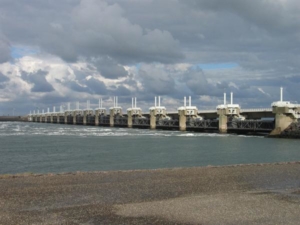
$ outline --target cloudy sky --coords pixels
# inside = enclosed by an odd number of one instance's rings
[[[184,96],[192,95],[193,103],[200,109],[213,109],[222,102],[223,92],[234,92],[234,101],[243,108],[269,107],[272,102],[278,100],[280,86],[284,86],[284,98],[291,101],[300,101],[300,7],[299,0],[123,0],[61,0],[57,1],[39,0],[0,0],[0,114],[11,114],[14,108],[17,114],[24,114],[37,108],[43,109],[71,102],[72,107],[79,100],[83,109],[87,100],[91,101],[92,106],[96,108],[99,97],[103,98],[105,107],[112,107],[112,96],[119,96],[119,104],[125,109],[130,106],[132,97],[137,97],[138,105],[145,111],[154,104],[154,96],[162,96],[164,106],[171,111],[182,105]]]

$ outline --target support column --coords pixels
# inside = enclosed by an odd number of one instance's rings
[[[228,113],[228,108],[226,107],[224,108],[219,108],[217,109],[217,113],[219,116],[219,132],[222,133],[227,133],[227,125],[228,119],[227,115]]]
[[[56,123],[59,124],[60,122],[60,115],[57,115],[56,118]]]
[[[227,124],[228,120],[227,115],[222,114],[220,115],[219,116],[219,132],[222,133],[227,133]]]
[[[289,113],[289,108],[287,107],[273,107],[273,112],[275,115],[275,126],[274,130],[270,133],[271,137],[273,135],[280,135],[284,130],[290,126],[290,124],[297,120],[297,119],[293,117],[293,115]]]
[[[128,119],[128,128],[132,128],[133,122],[132,111],[128,111],[127,113]]]
[[[50,123],[53,123],[53,115],[50,115]]]
[[[284,131],[289,125],[290,127],[290,124],[296,120],[291,117],[291,116],[283,114],[276,114],[275,119],[275,128],[280,128],[281,131]]]
[[[113,127],[114,125],[114,115],[115,117],[114,113],[114,109],[110,109],[110,127]]]
[[[87,113],[89,112],[85,111],[83,113],[83,125],[86,125],[87,123]]]
[[[156,129],[156,116],[155,109],[154,109],[150,111],[150,129]]]
[[[75,112],[73,112],[73,124],[76,125],[76,117],[77,113]]]
[[[99,110],[96,110],[95,113],[95,126],[99,126]]]
[[[183,110],[179,110],[179,130],[182,131],[186,131],[186,116],[185,109],[181,109]]]

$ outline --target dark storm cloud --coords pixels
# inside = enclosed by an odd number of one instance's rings
[[[31,90],[33,92],[50,92],[54,91],[54,89],[50,83],[46,80],[46,75],[49,73],[46,71],[39,70],[36,72],[32,73],[28,73],[24,71],[22,71],[22,79],[30,83],[34,84],[34,85]]]
[[[66,81],[62,83],[73,91],[93,94],[107,94],[107,88],[105,84],[103,82],[96,79],[92,77],[93,78],[87,79],[83,79],[79,81],[78,80],[74,81],[76,80]]]
[[[154,95],[170,95],[174,94],[175,90],[175,82],[173,77],[167,72],[159,68],[156,68],[153,64],[153,68],[152,66],[144,68],[139,69],[139,77],[140,77],[146,92],[146,93]]]
[[[209,86],[205,76],[203,72],[200,68],[190,68],[184,75],[184,76],[183,80],[191,91],[192,91],[192,93],[199,95],[203,95],[208,94],[209,89],[208,91]]]
[[[264,0],[266,1],[256,0],[247,1],[231,0],[224,1],[216,0],[193,0],[189,1],[184,1],[194,7],[198,7],[202,9],[208,9],[214,11],[223,11],[232,13],[237,15],[241,18],[250,22],[260,27],[269,31],[280,32],[295,32],[299,27],[298,23],[300,18],[293,16],[297,14],[297,9],[299,9],[298,1],[291,0],[289,1],[282,1]]]
[[[116,61],[108,57],[102,57],[104,58],[100,58],[94,59],[91,61],[93,64],[101,74],[104,77],[110,79],[115,79],[128,76],[128,72],[125,70],[123,66],[117,64]]]
[[[79,85],[77,82],[73,81],[68,81],[65,85],[67,86],[72,90],[76,92],[89,92],[89,89],[86,87]]]
[[[0,64],[6,62],[10,59],[10,47],[8,43],[8,41],[3,38],[1,38],[1,33],[0,34]],[[0,31],[1,32],[1,29]]]
[[[180,50],[179,42],[174,39],[171,33],[165,30],[153,29],[155,30],[146,29],[135,23],[131,23],[127,18],[123,16],[124,10],[117,4],[109,4],[104,1],[89,0],[73,1],[64,0],[58,4],[55,2],[42,2],[32,1],[31,3],[25,2],[15,2],[5,1],[4,6],[0,10],[2,17],[0,22],[3,27],[3,32],[14,42],[30,45],[38,45],[44,50],[48,52],[59,56],[67,61],[76,61],[80,56],[85,57],[97,56],[111,57],[121,62],[135,62],[146,61],[150,62],[154,61],[168,63],[183,59],[183,54]],[[14,13],[18,10],[18,14]]]
[[[300,18],[299,14],[300,6],[297,0],[291,0],[287,1],[275,0],[259,1],[261,0],[247,1],[232,0],[226,1],[221,0],[161,1],[157,0],[149,1],[134,1],[134,6],[121,1],[116,1],[125,9],[125,15],[132,21],[139,21],[140,25],[152,28],[167,29],[175,38],[179,40],[183,48],[189,50],[185,53],[187,62],[200,63],[236,62],[247,69],[256,70],[275,68],[285,70],[289,67],[299,68],[299,60],[297,56],[300,49]],[[294,65],[297,60],[298,66]],[[273,76],[279,76],[279,73]]]
[[[124,86],[122,85],[120,86],[115,90],[113,92],[114,95],[119,96],[129,96],[131,95],[131,91],[127,88]]]
[[[88,88],[90,93],[93,94],[97,94],[102,95],[107,94],[107,88],[105,84],[103,84],[105,83],[94,78],[90,78],[92,79],[87,80],[85,84],[86,84]]]

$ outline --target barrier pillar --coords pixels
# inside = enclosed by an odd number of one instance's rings
[[[150,112],[150,129],[156,129],[156,109],[151,109]]]
[[[271,137],[273,135],[279,135],[294,122],[297,121],[298,117],[300,117],[300,115],[296,112],[298,111],[298,107],[295,105],[288,103],[286,107],[273,106],[272,110],[275,115],[275,126],[274,130],[270,133]]]
[[[113,127],[114,125],[114,117],[115,115],[113,107],[111,110],[110,108],[110,127]]]
[[[67,120],[68,114],[66,111],[64,114],[64,123],[67,124],[69,122]]]
[[[222,114],[220,115],[219,116],[219,132],[222,133],[227,133],[227,124],[228,120],[227,115]]]
[[[300,119],[300,105],[296,104],[292,104],[291,102],[287,101],[283,101],[283,89],[281,86],[280,91],[280,100],[272,103],[272,111],[275,115],[275,126],[274,130],[270,133],[270,136],[277,135],[279,135],[293,123]]]
[[[179,116],[179,130],[182,131],[186,131],[186,110],[184,109],[180,109],[178,110]]]
[[[76,117],[77,113],[75,112],[73,112],[73,124],[76,125]]]
[[[95,113],[95,126],[99,126],[99,110],[96,110]]]
[[[128,125],[127,123],[128,127],[128,128],[132,128],[133,122],[132,110],[128,110],[127,113],[128,118],[126,119],[128,119],[127,121]]]
[[[87,115],[88,111],[84,111],[83,114],[83,125],[86,125],[87,123]]]

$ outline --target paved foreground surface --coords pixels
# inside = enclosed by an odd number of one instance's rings
[[[241,166],[211,167],[180,169],[164,169],[160,170],[80,173],[56,175],[30,175],[16,176],[0,175],[0,224],[86,224],[215,224],[300,224],[300,163],[287,163],[285,164],[246,165]]]

